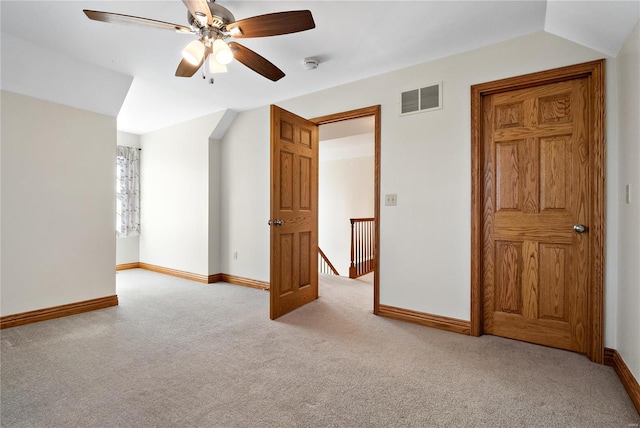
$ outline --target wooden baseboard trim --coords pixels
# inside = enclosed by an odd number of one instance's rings
[[[116,271],[131,269],[139,268],[140,267],[140,263],[138,262],[132,262],[134,263],[117,264],[116,267]]]
[[[220,274],[220,282],[226,282],[230,284],[243,286],[263,290],[270,290],[270,283],[262,281],[251,279],[233,275],[225,274]]]
[[[172,276],[208,284],[206,283],[210,283],[209,279],[210,275],[204,275],[192,273],[188,272],[164,267],[141,262],[139,264],[139,268]]]
[[[163,267],[146,263],[140,262],[137,267],[148,270],[168,275],[199,282],[209,284],[220,282],[226,282],[234,285],[238,285],[263,290],[269,290],[270,284],[266,282],[238,276],[221,273],[206,275],[202,275]]]
[[[466,335],[470,335],[470,322],[453,318],[429,314],[411,310],[380,304],[378,314],[380,316],[418,324],[430,327]]]
[[[605,348],[604,363],[609,366],[613,367],[620,380],[639,414],[640,414],[640,385],[633,375],[617,350],[609,348]]]
[[[223,278],[223,274],[219,273],[215,274],[213,274],[208,276],[208,283],[210,284],[214,283],[221,282],[223,281],[222,276]]]
[[[117,295],[113,295],[104,297],[47,308],[27,312],[4,316],[0,317],[0,329],[2,329],[63,317],[82,313],[118,305],[118,299]]]

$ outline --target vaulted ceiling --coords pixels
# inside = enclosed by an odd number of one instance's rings
[[[195,37],[168,31],[90,21],[82,12],[84,8],[145,17],[187,26],[187,11],[182,1],[7,1],[0,2],[2,32],[79,62],[86,63],[133,77],[133,82],[118,116],[118,129],[141,134],[169,125],[225,109],[244,110],[327,88],[540,31],[546,31],[614,57],[640,17],[640,1],[559,1],[555,0],[511,1],[267,1],[220,0],[238,19],[279,11],[308,9],[313,13],[316,29],[290,35],[242,40],[243,44],[271,61],[287,74],[279,82],[271,82],[235,61],[230,64],[228,73],[217,75],[213,86],[197,74],[189,79],[174,77],[181,49]],[[321,61],[317,70],[305,70],[300,64],[307,56]],[[97,78],[86,70],[68,77],[70,81]],[[41,67],[45,79],[49,65],[33,57],[33,67]],[[12,87],[3,78],[2,87]]]

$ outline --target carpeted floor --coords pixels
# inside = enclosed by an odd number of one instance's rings
[[[136,269],[121,272],[116,276],[121,306],[1,331],[1,426],[6,427],[428,427],[440,426],[471,427],[630,427],[640,423],[640,417],[611,368],[591,363],[582,355],[489,336],[474,338],[374,316],[370,283],[322,276],[319,300],[273,322],[268,319],[268,292],[219,283],[206,285]]]

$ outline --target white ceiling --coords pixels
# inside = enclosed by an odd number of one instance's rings
[[[375,121],[373,116],[366,117],[330,123],[319,126],[319,157],[320,161],[334,160],[368,156],[373,158],[375,143],[374,137],[375,125]]]
[[[11,1],[1,0],[1,31],[69,57],[133,77],[133,82],[118,116],[118,129],[140,134],[190,119],[226,109],[241,111],[357,80],[539,31],[547,31],[614,57],[640,17],[640,0],[626,1],[427,1],[260,1],[220,0],[238,19],[278,11],[308,9],[313,13],[316,29],[295,34],[257,39],[241,39],[241,43],[270,60],[287,74],[279,82],[271,82],[236,62],[230,64],[228,73],[219,75],[211,86],[197,74],[189,79],[174,77],[181,50],[194,37],[167,31],[91,21],[81,12],[84,8],[145,17],[185,25],[188,12],[181,1],[100,1],[88,0],[66,1]],[[302,69],[301,62],[304,57],[317,57],[321,63],[318,69],[311,71]],[[34,59],[34,67],[45,66]],[[68,76],[71,82],[79,76]]]
[[[334,140],[342,138],[364,134],[372,134],[375,129],[375,120],[373,116],[366,117],[354,119],[346,121],[342,121],[321,125],[319,128],[319,140],[324,142],[325,141]]]

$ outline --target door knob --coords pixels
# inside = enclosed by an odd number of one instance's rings
[[[269,226],[273,225],[277,226],[281,226],[283,225],[283,221],[281,220],[269,220],[268,223]]]
[[[585,225],[581,224],[576,224],[573,226],[573,230],[578,233],[583,233],[587,231],[587,227]]]

